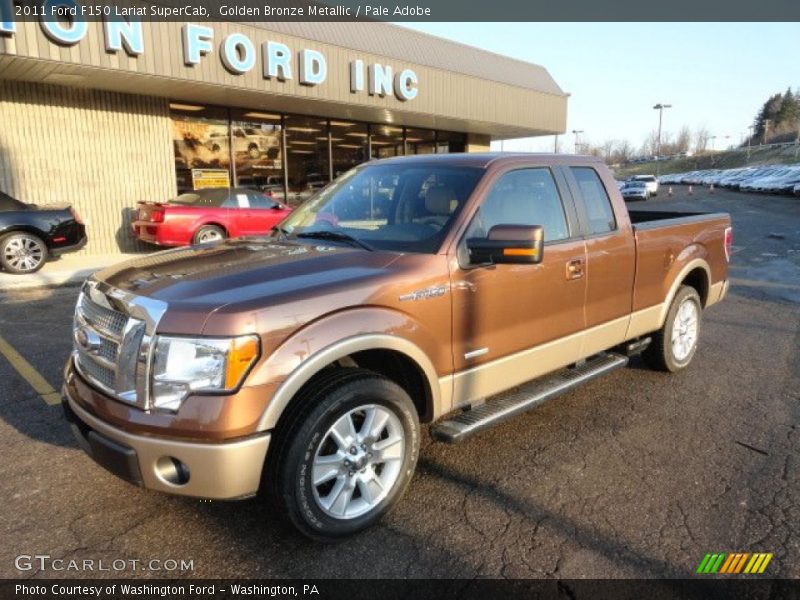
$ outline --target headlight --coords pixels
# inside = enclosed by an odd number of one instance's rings
[[[233,338],[192,338],[161,336],[157,338],[152,375],[152,398],[155,407],[171,410],[177,410],[184,399],[192,392],[222,392],[234,390],[241,382],[247,372],[257,359],[259,354],[259,337],[250,335]]]

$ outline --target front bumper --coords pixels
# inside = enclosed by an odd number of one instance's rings
[[[233,500],[253,496],[258,490],[270,438],[268,433],[224,443],[202,443],[131,434],[101,421],[80,406],[65,386],[63,390],[63,404],[66,417],[79,444],[97,463],[126,481],[146,488],[173,494],[204,498]],[[176,460],[184,467],[180,483],[171,482],[170,471]]]

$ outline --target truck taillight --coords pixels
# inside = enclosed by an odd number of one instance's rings
[[[731,253],[733,241],[733,234],[732,227],[725,228],[724,241],[724,245],[726,258],[729,262],[730,260]]]
[[[164,221],[165,210],[161,209],[162,210],[154,210],[150,213],[149,220],[151,222],[159,223]]]

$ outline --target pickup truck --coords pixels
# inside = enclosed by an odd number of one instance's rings
[[[97,462],[127,481],[157,491],[213,499],[249,498],[261,490],[304,535],[323,540],[339,539],[372,525],[396,503],[408,485],[418,458],[422,422],[439,442],[455,443],[624,365],[639,352],[648,366],[672,373],[686,369],[698,349],[702,311],[725,297],[732,233],[727,213],[629,212],[606,165],[590,157],[513,154],[450,154],[409,156],[369,162],[347,172],[301,205],[266,237],[242,238],[169,251],[104,269],[87,280],[78,298],[74,321],[74,351],[65,368],[64,409],[80,444]],[[391,200],[387,209],[374,210],[378,183]]]

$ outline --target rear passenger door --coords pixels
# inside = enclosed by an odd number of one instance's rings
[[[627,209],[618,192],[610,192],[613,180],[604,181],[597,169],[592,166],[571,166],[562,168],[574,196],[583,237],[586,243],[586,306],[585,310],[587,331],[584,340],[584,356],[602,350],[624,341],[631,309],[636,257],[635,243],[629,219],[617,219],[616,214],[626,214]]]

